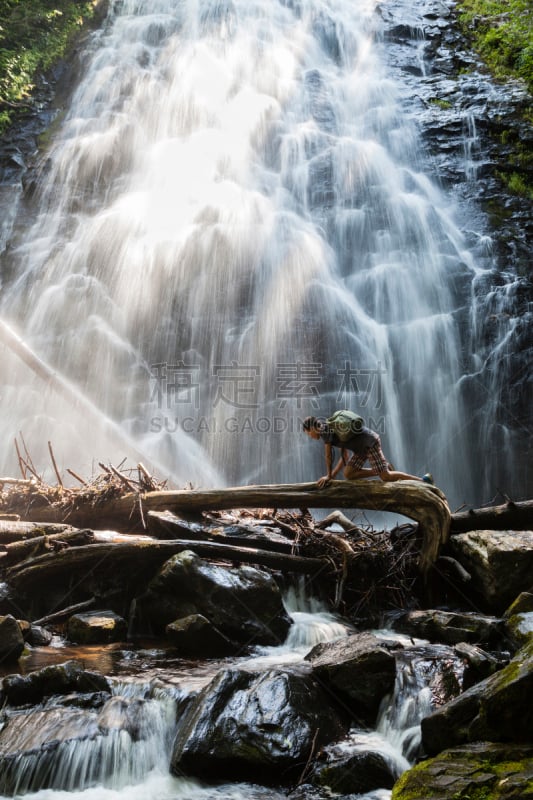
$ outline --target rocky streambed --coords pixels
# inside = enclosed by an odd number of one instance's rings
[[[55,635],[51,641],[36,639],[14,660],[14,641],[39,634],[9,613],[0,620],[3,655],[1,752],[0,791],[5,797],[49,790],[46,798],[95,791],[103,798],[142,790],[145,797],[240,797],[345,798],[469,798],[477,795],[492,798],[524,798],[533,786],[533,720],[529,702],[533,679],[533,595],[529,591],[533,536],[529,532],[478,531],[451,537],[454,556],[470,579],[463,588],[464,606],[428,608],[413,596],[411,609],[383,614],[381,626],[365,624],[354,615],[334,613],[325,601],[310,597],[303,579],[287,582],[265,569],[210,563],[187,550],[174,556],[157,569],[146,586],[140,586],[128,620],[105,606],[72,614],[62,630],[51,623],[42,627]],[[134,638],[136,619],[150,619],[158,638]]]

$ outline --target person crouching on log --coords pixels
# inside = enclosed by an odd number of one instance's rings
[[[380,437],[376,432],[364,426],[361,418],[348,422],[349,430],[337,431],[334,416],[324,422],[312,416],[306,418],[303,422],[303,430],[311,439],[324,441],[327,474],[317,481],[318,488],[323,488],[344,468],[345,479],[354,480],[378,476],[382,481],[391,482],[402,480],[413,480],[434,483],[429,472],[422,478],[394,470],[382,451]],[[341,448],[341,457],[333,468],[333,447]],[[351,451],[352,457],[346,462],[346,451]],[[370,467],[363,467],[368,460]]]

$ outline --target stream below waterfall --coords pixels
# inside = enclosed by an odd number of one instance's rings
[[[179,703],[191,693],[198,692],[221,669],[233,664],[242,669],[265,670],[275,667],[288,670],[302,668],[302,658],[318,642],[331,642],[353,632],[353,627],[327,610],[320,601],[306,597],[301,587],[287,592],[284,602],[293,622],[287,641],[278,647],[258,648],[250,656],[220,661],[184,662],[155,647],[116,648],[65,648],[58,639],[51,648],[35,648],[23,662],[26,672],[70,657],[83,661],[86,668],[105,672],[111,679],[113,696],[131,701],[138,698],[144,701],[140,727],[145,726],[150,733],[137,739],[121,726],[108,736],[95,735],[88,730],[86,738],[69,739],[67,734],[54,754],[52,767],[47,760],[47,779],[51,788],[31,792],[30,775],[39,774],[30,754],[22,755],[17,764],[18,797],[39,800],[159,800],[249,800],[287,797],[283,790],[246,783],[207,785],[187,777],[174,777],[168,771]],[[400,663],[393,696],[384,697],[375,730],[352,728],[344,739],[327,747],[333,751],[347,753],[358,750],[375,751],[385,757],[398,777],[416,758],[420,741],[420,720],[430,712],[435,687],[452,660],[459,675],[463,666],[450,648],[417,641],[416,657]],[[52,726],[57,734],[71,723],[60,703]],[[380,789],[356,796],[368,800],[389,800],[390,789]],[[381,637],[414,646],[412,638],[383,630],[375,633]],[[54,706],[58,699],[51,698],[45,705]]]

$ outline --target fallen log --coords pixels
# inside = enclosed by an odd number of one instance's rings
[[[451,517],[450,533],[455,534],[476,530],[533,530],[533,500],[515,502],[511,501],[499,505],[468,510],[454,513]]]
[[[80,530],[74,529],[48,535],[43,535],[16,542],[6,545],[2,565],[7,564],[13,564],[28,559],[34,558],[49,551],[56,551],[64,546],[69,547],[85,545],[89,544],[95,541],[95,535],[93,531],[89,530]]]
[[[387,483],[379,481],[360,480],[356,481],[331,481],[324,489],[318,489],[316,482],[309,483],[237,487],[207,490],[158,491],[145,493],[131,493],[94,503],[84,504],[80,502],[66,507],[53,505],[26,510],[25,518],[42,521],[67,522],[77,527],[109,528],[125,532],[143,531],[144,515],[149,511],[196,512],[238,508],[332,508],[339,507],[386,511],[400,514],[417,521],[423,539],[419,562],[420,571],[425,576],[438,557],[441,546],[447,542],[450,528],[450,513],[446,497],[437,487],[417,481],[402,481]]]
[[[119,564],[121,568],[131,565],[132,571],[157,568],[172,556],[185,550],[191,550],[201,557],[237,562],[250,563],[282,571],[313,576],[329,568],[330,562],[325,559],[303,557],[271,552],[260,549],[238,547],[224,544],[186,540],[158,541],[139,540],[131,542],[97,543],[67,549],[59,552],[42,555],[6,570],[6,579],[11,587],[22,594],[52,580],[57,575],[72,577],[81,572],[86,576],[97,569],[115,570]]]

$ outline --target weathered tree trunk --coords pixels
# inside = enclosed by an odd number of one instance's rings
[[[129,494],[94,505],[81,503],[67,511],[50,506],[31,509],[25,515],[26,519],[44,521],[67,522],[78,527],[110,528],[122,531],[138,531],[143,529],[145,514],[149,511],[202,511],[238,508],[332,508],[339,507],[386,511],[403,515],[418,522],[423,539],[419,563],[420,570],[424,576],[435,562],[441,547],[449,539],[450,513],[445,495],[435,486],[416,481],[401,481],[390,483],[376,481],[360,480],[356,481],[332,481],[323,489],[318,489],[315,482],[311,483],[236,487],[224,489],[201,490],[160,491],[143,494]]]
[[[509,501],[504,504],[458,512],[452,515],[450,533],[455,534],[475,530],[533,530],[533,500],[516,502]]]
[[[174,555],[185,550],[191,550],[202,557],[255,564],[283,571],[309,575],[315,575],[329,568],[330,564],[326,559],[309,558],[270,552],[259,549],[236,547],[230,545],[190,540],[152,541],[139,541],[112,543],[99,543],[67,549],[59,552],[40,556],[8,569],[6,575],[8,583],[18,592],[25,593],[33,587],[48,583],[57,575],[70,576],[75,573],[88,573],[105,565],[106,570],[114,570],[119,564],[122,569],[130,563],[135,570],[141,564],[143,569],[155,568]]]
[[[71,526],[66,524],[12,521],[0,520],[0,545],[7,545],[16,542],[23,541],[44,536],[45,535],[51,535],[71,530]]]

